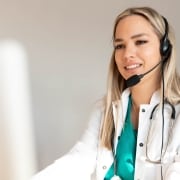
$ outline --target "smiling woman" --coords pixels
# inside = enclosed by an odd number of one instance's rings
[[[130,180],[139,179],[144,180],[148,179],[157,180],[180,180],[180,142],[179,138],[180,134],[180,78],[176,70],[175,45],[171,28],[166,19],[152,8],[146,7],[137,7],[127,9],[118,15],[115,21],[113,35],[114,47],[111,58],[109,70],[107,94],[97,105],[91,117],[88,128],[80,141],[76,144],[72,150],[53,164],[33,177],[33,180],[57,180],[61,179],[96,180]]]

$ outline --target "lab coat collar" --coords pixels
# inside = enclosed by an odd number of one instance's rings
[[[113,117],[115,129],[114,143],[114,147],[116,147],[117,143],[117,138],[118,140],[119,133],[123,127],[127,111],[129,97],[130,93],[130,89],[128,88],[124,90],[121,97],[120,98],[122,99],[117,100],[112,102],[113,113]],[[150,101],[150,105],[154,106],[160,102],[160,90],[158,90],[153,93],[153,94]],[[113,149],[116,150],[116,149],[117,148]]]

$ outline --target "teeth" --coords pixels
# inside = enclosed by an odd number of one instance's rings
[[[127,66],[124,68],[129,69],[133,69],[141,66],[139,65],[141,64],[135,64]]]

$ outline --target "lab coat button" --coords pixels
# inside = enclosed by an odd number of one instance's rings
[[[142,112],[145,112],[145,109],[143,107]]]
[[[103,168],[104,170],[108,167],[104,165],[102,168]]]
[[[138,146],[143,147],[144,144],[142,142],[138,144],[140,145]]]

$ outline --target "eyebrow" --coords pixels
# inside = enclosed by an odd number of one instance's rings
[[[139,33],[141,34],[136,34],[132,36],[131,35],[131,39],[133,39],[144,36],[148,36],[148,34],[144,33]],[[114,42],[122,42],[124,40],[121,38],[115,38]]]

